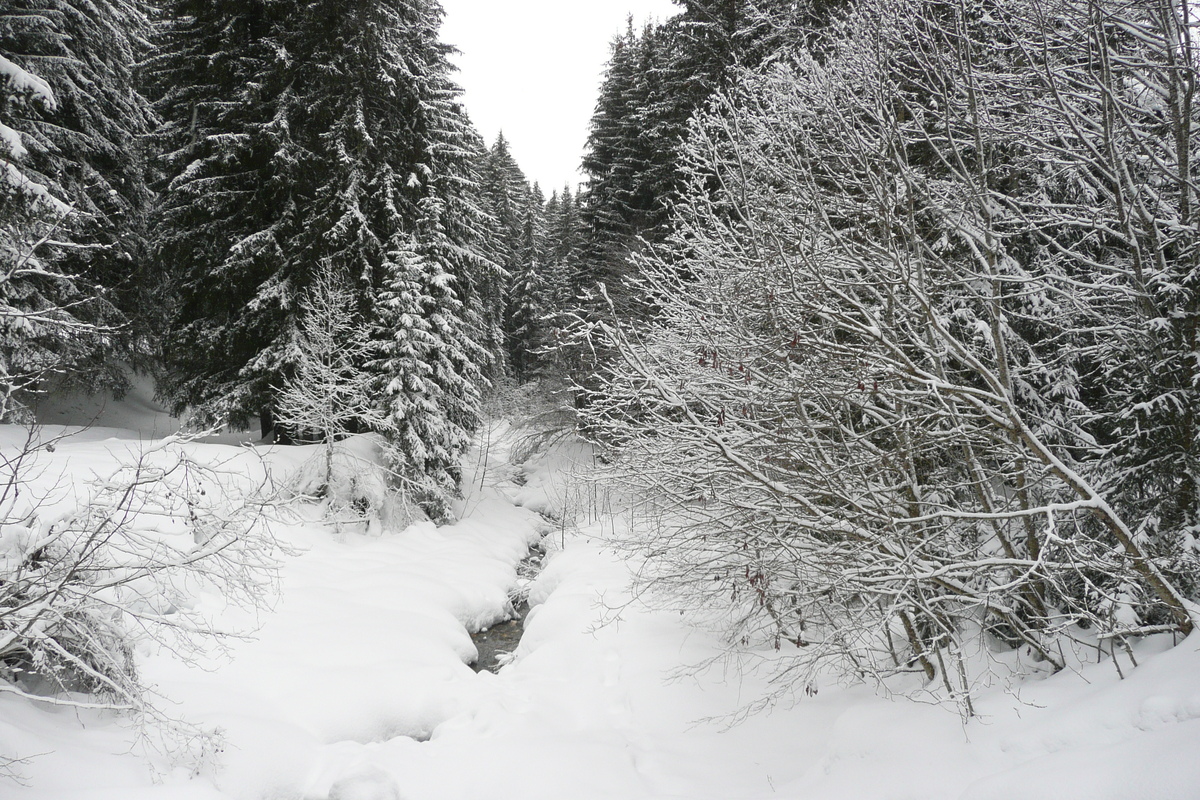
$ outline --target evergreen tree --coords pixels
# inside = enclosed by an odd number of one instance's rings
[[[510,365],[516,378],[522,381],[535,377],[544,358],[538,354],[546,344],[547,277],[545,273],[548,238],[545,228],[545,201],[539,187],[535,184],[525,209],[520,238],[517,243],[517,269],[513,273],[507,299],[507,326],[506,333]]]
[[[488,211],[497,226],[493,234],[493,259],[511,275],[520,269],[518,258],[526,208],[531,200],[532,193],[524,175],[510,152],[508,143],[502,132],[483,160],[480,190]]]
[[[424,0],[362,0],[349,9],[342,3],[314,0],[293,11],[271,2],[215,4],[173,0],[165,53],[156,65],[162,92],[163,139],[174,144],[162,229],[163,258],[183,265],[179,309],[168,349],[170,377],[163,388],[177,409],[193,408],[203,419],[245,425],[255,413],[269,421],[273,389],[292,368],[288,332],[295,328],[296,298],[318,272],[339,275],[355,290],[358,315],[372,321],[376,293],[389,278],[385,264],[390,243],[402,234],[416,234],[424,200],[438,197],[441,207],[438,241],[426,243],[463,292],[473,292],[474,333],[482,340],[489,336],[478,309],[482,282],[476,276],[491,264],[479,254],[485,213],[472,202],[474,178],[469,165],[481,148],[455,98],[445,46],[436,40],[441,8]]]
[[[154,227],[158,262],[172,272],[176,298],[164,349],[165,372],[158,389],[178,414],[188,410],[204,425],[224,421],[243,428],[254,415],[262,415],[265,434],[271,430],[271,388],[284,377],[250,367],[267,344],[290,328],[276,312],[279,302],[266,307],[255,301],[265,285],[290,293],[288,288],[269,283],[285,260],[286,225],[301,203],[298,156],[282,106],[290,94],[288,75],[291,62],[278,41],[279,5],[265,0],[210,2],[206,0],[167,0],[164,4],[158,56],[149,63],[150,80],[163,123],[154,138],[164,169],[161,210]]]
[[[647,25],[637,34],[631,26],[614,42],[591,127],[583,168],[588,180],[580,202],[587,241],[574,281],[577,294],[604,282],[608,299],[583,304],[589,316],[604,315],[610,300],[619,318],[646,313],[637,292],[624,284],[634,274],[629,257],[643,249],[642,243],[662,243],[669,232],[668,213],[685,180],[680,152],[692,117],[714,94],[730,86],[739,69],[751,69],[770,57],[780,57],[809,39],[814,32],[827,23],[831,13],[844,0],[677,0],[684,10],[661,25]]]
[[[493,374],[502,367],[504,346],[503,327],[506,271],[489,256],[490,218],[481,195],[479,163],[487,148],[458,100],[462,90],[452,80],[453,67],[448,59],[454,49],[438,40],[443,11],[437,0],[414,0],[421,10],[419,40],[413,40],[418,52],[413,74],[423,76],[424,93],[417,110],[427,118],[426,162],[419,165],[416,173],[426,176],[426,200],[436,200],[436,225],[417,225],[419,231],[438,232],[435,240],[424,243],[431,256],[438,258],[441,269],[454,278],[454,290],[461,305],[465,328],[481,347],[475,354],[482,375]],[[418,221],[430,218],[428,202],[417,214]]]
[[[575,295],[591,290],[598,283],[604,283],[611,297],[616,292],[624,301],[620,286],[627,271],[628,257],[636,245],[637,236],[655,223],[653,211],[661,200],[641,182],[642,173],[655,155],[669,160],[670,152],[661,148],[657,154],[647,144],[646,112],[651,103],[650,90],[658,43],[655,27],[647,26],[639,38],[630,25],[623,37],[615,40],[591,127],[583,168],[588,177],[586,192],[581,198],[581,219],[587,237],[586,246],[572,280]],[[602,304],[591,304],[587,310],[597,314],[603,310]]]
[[[564,185],[561,195],[555,191],[546,205],[546,243],[543,248],[547,262],[544,271],[546,278],[546,301],[548,309],[554,312],[563,312],[574,305],[577,266],[583,250],[583,233],[578,204],[569,187]]]
[[[496,227],[493,236],[493,257],[507,272],[507,290],[505,294],[505,327],[506,359],[513,376],[520,381],[529,380],[538,374],[543,358],[539,353],[546,343],[546,313],[553,300],[547,295],[554,285],[566,286],[565,258],[555,263],[551,258],[551,252],[558,249],[552,242],[549,213],[560,214],[563,206],[555,195],[551,212],[539,186],[530,187],[508,148],[508,144],[501,133],[484,162],[481,188]]]
[[[175,0],[166,53],[157,66],[163,87],[164,140],[176,142],[163,220],[164,258],[178,258],[185,265],[178,313],[168,349],[171,376],[163,388],[177,409],[192,408],[202,419],[244,425],[257,413],[270,430],[276,391],[297,371],[298,298],[316,281],[331,279],[352,291],[355,324],[372,329],[376,352],[369,365],[381,394],[392,465],[433,518],[445,518],[458,477],[457,459],[478,419],[480,376],[501,351],[503,272],[485,252],[491,217],[479,194],[476,166],[484,148],[458,103],[446,46],[437,40],[442,8],[430,0],[311,0],[295,10],[274,2],[189,5],[192,0]]]
[[[27,153],[21,135],[14,127],[19,106],[36,103],[51,111],[56,107],[53,91],[46,82],[0,52],[0,78],[5,93],[0,94],[0,155],[4,160],[0,181],[0,421],[10,421],[25,409],[14,396],[35,385],[62,362],[69,338],[62,334],[76,322],[72,314],[62,311],[62,299],[71,299],[77,291],[69,278],[55,273],[43,261],[37,251],[46,233],[66,218],[71,209],[23,171],[19,164]]]
[[[0,249],[3,261],[8,393],[18,385],[32,386],[46,371],[61,372],[91,387],[123,385],[123,377],[114,362],[116,356],[136,359],[149,349],[144,326],[127,322],[144,320],[155,281],[145,268],[141,228],[148,199],[138,141],[149,125],[147,106],[133,86],[133,67],[140,56],[147,23],[142,3],[101,0],[16,0],[0,10],[0,84],[0,128],[6,175],[0,190]]]
[[[473,340],[452,277],[443,270],[435,252],[412,237],[398,239],[388,253],[386,265],[387,282],[378,300],[379,313],[375,331],[380,343],[377,370],[382,377],[381,388],[385,401],[391,466],[409,497],[434,520],[446,520],[461,477],[460,457],[479,418],[481,374],[481,347]],[[438,237],[437,224],[437,201],[426,202],[427,215],[422,221],[425,242]]]
[[[145,366],[157,356],[154,338],[161,332],[162,280],[148,256],[146,222],[151,200],[143,141],[155,122],[148,102],[139,91],[135,66],[147,55],[149,26],[147,4],[141,0],[41,0],[49,27],[44,32],[44,45],[32,65],[55,89],[58,107],[50,119],[30,119],[30,167],[44,175],[75,208],[69,232],[70,242],[86,246],[65,248],[53,258],[61,271],[77,276],[114,307],[116,313],[105,321],[121,325],[108,361],[95,360],[95,368],[107,373],[100,381],[119,384],[124,380],[111,358],[115,356]]]
[[[489,251],[493,260],[505,270],[504,314],[505,361],[510,369],[515,369],[511,322],[512,289],[516,280],[529,270],[532,253],[523,247],[526,222],[532,197],[532,191],[509,149],[508,143],[501,131],[492,147],[482,160],[480,184],[481,197],[491,218],[490,244]]]

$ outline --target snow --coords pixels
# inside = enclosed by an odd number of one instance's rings
[[[135,440],[150,440],[171,435],[180,429],[181,422],[155,400],[153,380],[149,375],[132,374],[130,389],[119,402],[104,394],[89,394],[82,390],[53,386],[35,403],[34,410],[37,422],[45,426],[86,426],[93,437],[99,429],[113,429],[102,431],[105,438],[117,437]]]
[[[3,158],[0,181],[7,183],[25,194],[35,202],[44,204],[53,212],[64,215],[70,212],[70,206],[55,198],[46,186],[29,179],[8,159],[20,159],[27,154],[19,132],[0,123],[0,154]],[[29,97],[37,101],[49,112],[56,111],[57,104],[51,87],[45,80],[23,69],[0,54],[0,84],[7,94]]]
[[[315,503],[273,509],[271,530],[286,546],[279,589],[260,618],[201,592],[194,602],[227,629],[253,633],[187,662],[156,645],[140,649],[140,667],[172,715],[224,732],[223,748],[176,764],[108,712],[51,707],[0,692],[0,753],[21,757],[24,784],[0,783],[0,796],[14,800],[439,800],[644,799],[911,798],[925,800],[1193,798],[1200,794],[1200,639],[1143,641],[1135,670],[1123,656],[1124,681],[1109,661],[986,691],[975,700],[981,717],[964,724],[951,708],[878,695],[867,687],[829,682],[816,693],[741,720],[737,714],[771,689],[751,658],[722,658],[721,642],[679,615],[645,605],[628,590],[630,567],[605,547],[601,533],[621,529],[620,503],[585,483],[592,457],[585,446],[567,439],[527,461],[522,485],[508,455],[515,436],[499,424],[468,460],[461,522],[441,528],[424,521],[398,531],[326,525]],[[164,421],[141,389],[109,408],[106,429],[49,428],[63,437],[38,480],[81,479],[144,447],[146,432],[162,436]],[[476,653],[468,634],[507,617],[518,564],[530,543],[544,536],[551,553],[542,572],[527,588],[532,609],[513,661],[496,673],[474,673],[466,664]],[[281,482],[301,469],[315,448],[240,447],[212,443],[191,445],[197,452]],[[0,430],[0,448],[14,448],[22,431]]]
[[[0,122],[0,143],[7,152],[5,156],[15,159],[23,158],[27,153],[20,136],[18,132]]]
[[[72,211],[71,206],[54,197],[47,186],[28,178],[12,162],[4,161],[3,168],[0,172],[0,179],[12,186],[27,196],[35,204],[45,205],[51,212],[64,216]],[[6,143],[11,146],[12,142],[6,139]]]
[[[4,56],[0,55],[0,79],[7,83],[7,90],[16,95],[28,95],[37,100],[49,111],[53,112],[56,108],[56,103],[52,90],[46,81],[18,66]]]

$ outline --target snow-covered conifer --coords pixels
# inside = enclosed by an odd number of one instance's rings
[[[438,41],[441,7],[425,0],[313,1],[287,14],[270,2],[193,8],[177,4],[171,50],[163,59],[165,135],[177,141],[175,168],[163,224],[168,253],[179,253],[188,265],[169,353],[167,392],[178,408],[190,407],[208,418],[246,424],[255,413],[269,421],[275,406],[274,388],[297,369],[293,339],[299,295],[319,276],[332,275],[353,293],[356,317],[386,339],[405,334],[393,327],[422,317],[392,313],[393,300],[384,300],[395,283],[394,252],[417,252],[441,278],[416,284],[433,295],[413,300],[437,329],[453,328],[470,342],[488,342],[492,353],[499,348],[498,300],[500,269],[484,254],[488,214],[477,202],[474,167],[483,147],[458,103],[445,46]],[[477,386],[430,396],[423,408],[469,430],[477,412]],[[382,383],[418,380],[423,368],[399,357],[376,360]],[[417,470],[439,462],[420,453],[416,439],[408,437],[398,458]],[[455,368],[475,381],[486,350],[465,344],[461,350],[472,362]],[[431,466],[443,488],[453,467]],[[450,435],[449,452],[463,445]],[[446,291],[456,302],[441,302]]]
[[[159,292],[162,282],[147,257],[145,223],[150,202],[144,137],[154,122],[148,103],[140,92],[136,66],[147,55],[148,11],[144,0],[28,0],[14,4],[6,23],[0,22],[0,50],[11,48],[24,64],[52,87],[56,102],[53,111],[36,104],[26,106],[20,124],[28,154],[24,164],[28,172],[76,210],[52,238],[62,245],[43,248],[60,273],[72,275],[91,294],[103,293],[104,303],[91,303],[92,313],[104,315],[97,321],[120,327],[92,356],[84,379],[93,385],[122,381],[115,357],[145,365],[157,349],[152,337],[163,303]]]
[[[424,243],[437,238],[437,201],[427,201],[421,240],[411,236],[397,241],[387,253],[385,289],[379,296],[376,329],[379,359],[374,368],[379,377],[387,430],[389,460],[407,495],[433,519],[447,520],[461,475],[459,459],[480,419],[481,348],[473,339],[455,290],[455,279],[442,268],[439,258]]]
[[[543,274],[545,267],[545,235],[543,229],[543,209],[539,190],[535,185],[534,194],[526,208],[507,297],[506,334],[509,362],[515,377],[520,381],[532,378],[539,370],[543,357],[540,353],[546,344],[545,330],[547,325],[547,276]]]
[[[284,107],[292,93],[289,76],[293,62],[279,42],[277,5],[266,2],[205,2],[173,0],[164,4],[157,54],[148,67],[162,124],[155,137],[165,172],[160,213],[155,224],[156,255],[163,268],[171,270],[176,298],[164,347],[165,372],[158,389],[179,413],[187,409],[205,425],[225,420],[241,427],[260,414],[270,423],[272,386],[281,382],[280,372],[256,368],[260,352],[290,331],[288,317],[279,310],[294,307],[297,287],[278,277],[285,262],[286,224],[295,218],[302,196],[300,149],[295,143]]]
[[[0,262],[3,268],[4,395],[6,399],[51,373],[65,373],[90,385],[120,383],[111,360],[127,318],[120,312],[136,306],[126,289],[150,285],[148,275],[131,282],[125,276],[141,269],[143,211],[147,201],[137,137],[147,128],[148,112],[133,84],[133,66],[140,53],[145,20],[141,3],[30,1],[0,8],[0,152],[3,158],[3,178],[0,182]],[[124,355],[144,350],[144,344],[125,339]]]

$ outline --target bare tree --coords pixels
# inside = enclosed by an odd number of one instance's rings
[[[295,367],[278,392],[276,412],[282,425],[295,437],[315,436],[323,445],[326,481],[332,478],[335,443],[355,431],[379,430],[385,423],[371,396],[372,375],[364,368],[372,351],[367,329],[353,314],[354,296],[335,276],[326,271],[317,277],[312,288],[301,301],[301,319],[292,350]]]
[[[291,353],[296,366],[277,394],[278,428],[298,439],[315,439],[320,445],[319,467],[309,464],[296,477],[296,491],[325,499],[330,516],[339,523],[347,516],[356,523],[374,514],[407,521],[412,513],[405,499],[405,483],[386,469],[381,448],[362,441],[356,447],[345,441],[354,433],[387,433],[390,424],[373,392],[376,376],[367,369],[374,351],[369,331],[353,313],[353,294],[330,272],[320,274],[301,303],[301,320]]]
[[[1164,275],[1192,270],[1194,226],[1175,229],[1195,183],[1190,106],[1138,107],[1145,92],[1175,98],[1194,82],[1195,62],[1175,10],[1163,5],[1021,1],[985,8],[968,0],[869,1],[846,13],[816,55],[774,64],[695,122],[686,150],[693,181],[676,212],[677,234],[642,265],[643,288],[661,310],[652,325],[634,330],[600,325],[594,332],[621,354],[586,416],[632,467],[622,475],[652,500],[654,522],[640,539],[650,580],[696,599],[735,604],[733,639],[792,649],[785,672],[805,680],[824,662],[857,674],[917,671],[958,697],[970,714],[966,649],[1020,648],[1053,668],[1061,668],[1063,640],[1108,640],[1160,630],[1190,631],[1194,624],[1180,576],[1196,573],[1196,554],[1178,538],[1150,538],[1121,495],[1118,453],[1134,442],[1113,422],[1138,411],[1114,402],[1104,377],[1142,357],[1127,345],[1150,336],[1158,323],[1138,309],[1148,297],[1137,255],[1157,254]],[[1119,169],[1142,170],[1123,185],[1160,186],[1130,233],[1122,233]],[[1104,144],[1103,108],[1140,115]],[[1129,67],[1120,74],[1099,67],[1106,58]]]
[[[140,678],[133,650],[137,642],[152,638],[182,658],[189,658],[238,632],[220,630],[193,606],[196,592],[208,589],[243,608],[259,608],[272,593],[278,547],[264,521],[259,489],[245,472],[245,463],[230,467],[193,453],[187,439],[165,439],[145,449],[136,459],[68,492],[68,475],[55,480],[49,459],[58,441],[45,441],[34,427],[22,448],[5,450],[0,478],[0,691],[55,705],[117,710],[149,726],[160,736],[178,734],[202,748],[210,736],[165,713]]]

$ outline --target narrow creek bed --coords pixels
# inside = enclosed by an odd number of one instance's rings
[[[495,672],[507,661],[503,658],[516,650],[524,631],[524,622],[530,610],[526,597],[527,587],[542,569],[546,553],[545,548],[539,543],[532,546],[528,554],[517,567],[518,585],[513,598],[513,618],[471,634],[478,652],[476,660],[470,665],[477,673],[485,670]]]
[[[524,620],[529,610],[528,603],[523,601],[518,605],[513,606],[518,618],[497,624],[490,628],[471,634],[479,654],[472,666],[477,673],[485,670],[496,672],[502,664],[501,657],[514,651],[522,637]]]

